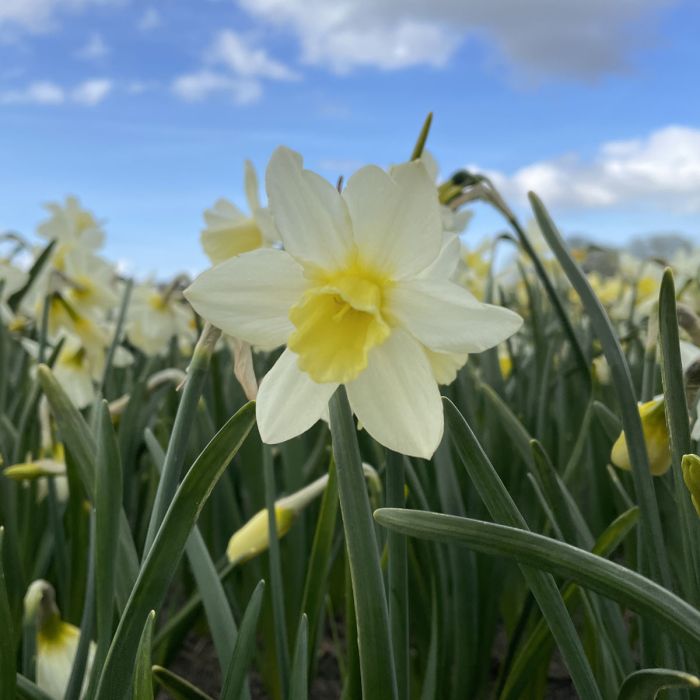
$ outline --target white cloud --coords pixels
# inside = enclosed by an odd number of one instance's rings
[[[141,16],[137,23],[137,28],[141,31],[149,31],[156,28],[161,25],[162,19],[160,13],[154,8],[148,8]]]
[[[29,83],[26,87],[13,89],[0,92],[0,104],[10,105],[15,104],[58,105],[69,102],[85,106],[93,106],[99,103],[108,95],[112,88],[112,82],[106,79],[91,79],[83,82],[69,90],[51,81],[37,81]]]
[[[91,79],[81,83],[72,90],[71,95],[71,99],[75,102],[87,106],[94,106],[103,101],[112,90],[112,82],[107,79]]]
[[[224,65],[231,70],[233,74],[246,78],[262,78],[285,81],[298,79],[298,75],[287,66],[269,56],[263,48],[254,47],[249,40],[231,30],[223,30],[216,36],[212,45],[207,53],[207,58],[211,63]]]
[[[83,47],[76,52],[76,57],[87,60],[97,60],[106,56],[110,50],[102,37],[99,33],[93,33]]]
[[[91,6],[95,6],[118,3],[122,0],[0,0],[0,30],[16,30],[32,32],[43,32],[52,29],[55,25],[56,16],[65,12],[76,12]]]
[[[300,79],[300,75],[284,64],[269,56],[265,49],[253,45],[251,40],[231,30],[223,30],[217,34],[204,56],[207,67],[178,76],[172,83],[172,89],[175,94],[188,101],[198,101],[217,93],[228,93],[235,102],[241,105],[253,103],[261,98],[263,91],[263,81],[292,81]]]
[[[52,82],[46,81],[37,81],[31,83],[25,88],[3,91],[0,95],[0,104],[21,104],[26,103],[30,104],[51,105],[62,104],[65,100],[65,92],[60,86]]]
[[[292,32],[300,41],[303,63],[329,67],[339,73],[363,66],[372,66],[387,70],[398,69],[420,64],[438,66],[445,64],[465,40],[477,38],[494,47],[507,62],[525,73],[537,76],[556,74],[588,79],[625,68],[630,51],[645,44],[656,11],[678,0],[592,0],[580,1],[542,0],[431,0],[345,0],[341,3],[323,0],[238,0],[239,5],[264,23]]]
[[[601,145],[593,158],[587,160],[574,155],[532,163],[510,174],[499,172],[487,172],[507,199],[523,202],[528,191],[535,191],[548,206],[563,208],[596,208],[654,204],[679,212],[700,213],[700,129],[672,125],[658,130],[641,139],[608,142]]]
[[[199,71],[182,75],[176,78],[172,85],[173,92],[186,101],[200,101],[216,93],[228,94],[237,104],[249,104],[258,100],[263,92],[259,81],[239,79],[223,73],[219,73],[204,69]]]

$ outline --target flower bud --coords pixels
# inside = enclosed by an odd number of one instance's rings
[[[687,454],[683,456],[681,465],[682,467],[683,478],[687,488],[690,493],[692,502],[698,515],[700,516],[700,457],[694,454]]]
[[[663,396],[659,396],[654,399],[638,406],[649,462],[651,474],[655,476],[663,475],[671,466],[671,456],[668,430],[665,415],[665,402]],[[611,456],[612,463],[620,469],[631,470],[631,465],[625,433],[622,432],[612,447]]]

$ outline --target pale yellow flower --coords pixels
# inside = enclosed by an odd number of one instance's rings
[[[55,700],[63,700],[68,684],[80,637],[80,629],[62,620],[55,602],[55,593],[51,584],[43,580],[36,580],[28,588],[24,601],[25,617],[35,620],[37,626],[36,649],[36,682],[39,688]],[[95,644],[91,640],[90,644],[81,698],[85,694],[96,649]]]
[[[278,237],[268,210],[259,204],[257,175],[250,161],[245,161],[245,189],[250,215],[246,215],[228,199],[221,198],[216,201],[213,207],[204,212],[206,227],[201,234],[201,244],[213,265],[237,255],[262,247],[269,246],[276,242]]]
[[[134,288],[129,309],[127,328],[128,340],[147,355],[156,355],[166,352],[172,338],[191,337],[193,333],[192,320],[192,313],[182,301],[180,293],[170,288],[163,290],[151,284],[143,284]]]
[[[442,223],[436,189],[420,161],[393,168],[390,174],[370,165],[352,175],[341,195],[333,185],[303,167],[300,155],[280,147],[271,158],[266,180],[270,206],[285,250],[261,249],[232,258],[203,273],[184,293],[197,312],[224,332],[261,347],[289,346],[261,383],[256,406],[259,431],[265,443],[279,443],[305,431],[324,414],[329,399],[339,385],[344,383],[352,409],[363,426],[377,441],[397,451],[421,457],[431,457],[443,434],[443,410],[435,376],[425,350],[462,355],[491,348],[517,331],[523,319],[503,307],[482,304],[465,289],[430,270],[444,249]]]

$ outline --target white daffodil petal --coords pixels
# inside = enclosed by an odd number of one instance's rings
[[[435,351],[461,353],[481,352],[495,346],[515,333],[522,324],[522,317],[506,308],[481,303],[467,291],[454,283],[429,279],[416,279],[395,285],[387,293],[387,311],[398,325],[406,329],[428,348]]]
[[[343,193],[352,221],[354,238],[363,259],[396,278],[402,278],[417,273],[434,261],[440,251],[442,240],[442,223],[436,191],[422,163],[415,162],[394,167],[390,175],[375,166],[366,166],[356,172],[350,179]]]
[[[346,385],[349,400],[354,413],[370,435],[386,447],[411,456],[430,458],[437,448],[443,433],[444,418],[439,391],[425,352],[409,334],[397,329],[393,331],[388,340],[370,352],[368,367],[358,378]]]
[[[304,432],[316,423],[324,413],[329,400],[338,385],[334,383],[318,384],[298,368],[297,356],[287,348],[260,384],[256,405],[256,416],[261,439],[268,444],[276,444],[290,439]]]
[[[226,333],[246,341],[253,345],[270,348],[283,344],[294,329],[288,317],[289,308],[298,301],[307,286],[300,266],[286,252],[272,249],[259,249],[228,260],[201,274],[183,294],[201,316]]]
[[[286,250],[294,257],[322,268],[336,268],[345,264],[352,247],[352,236],[349,218],[345,203],[336,189],[321,177],[310,171],[303,169],[301,157],[289,149],[280,147],[273,153],[266,174],[266,186],[272,215]]]
[[[442,247],[440,252],[436,259],[423,271],[418,276],[421,278],[432,278],[442,280],[446,280],[451,279],[455,272],[461,259],[461,243],[457,235],[448,234],[444,238]]]
[[[251,213],[260,208],[259,196],[258,192],[259,188],[257,176],[256,172],[250,160],[246,160],[244,166],[244,184],[246,197]]]

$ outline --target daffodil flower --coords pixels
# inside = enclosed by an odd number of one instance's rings
[[[55,602],[55,593],[51,584],[43,580],[36,580],[29,587],[24,599],[25,618],[34,619],[37,628],[36,647],[36,680],[38,687],[55,700],[63,700],[70,677],[81,633],[79,628],[62,620]],[[89,650],[81,698],[85,693],[96,649],[95,644],[91,640]]]
[[[245,189],[246,197],[251,214],[248,216],[226,198],[219,198],[212,207],[204,212],[206,227],[201,234],[201,244],[213,265],[242,253],[273,244],[278,238],[268,210],[260,205],[258,194],[258,180],[251,161],[245,161]]]
[[[162,290],[151,284],[143,284],[134,288],[130,304],[126,331],[129,341],[147,355],[157,355],[166,351],[173,337],[191,336],[194,332],[191,323],[193,315],[182,300],[181,293],[175,289],[175,282],[166,289]]]
[[[60,268],[63,255],[68,251],[76,247],[82,247],[92,250],[100,248],[104,241],[104,232],[101,225],[90,211],[83,209],[78,199],[73,196],[67,196],[63,205],[55,202],[48,203],[44,206],[51,214],[50,218],[38,226],[37,231],[44,238],[57,241],[57,245],[54,251],[54,265]]]
[[[666,473],[671,465],[670,439],[665,414],[665,402],[662,394],[650,401],[639,404],[639,412],[649,460],[650,471],[653,476],[660,476]],[[611,458],[612,463],[619,468],[626,470],[631,470],[631,465],[625,433],[622,432],[612,447]]]
[[[371,165],[352,175],[343,193],[314,173],[303,169],[300,155],[281,147],[271,157],[266,180],[270,207],[285,250],[261,249],[232,258],[203,273],[184,293],[198,313],[224,332],[257,346],[272,348],[286,343],[287,348],[261,383],[256,406],[259,431],[265,443],[279,443],[302,433],[320,418],[337,387],[344,383],[354,415],[377,441],[394,450],[419,457],[431,457],[443,434],[443,414],[439,390],[426,351],[461,354],[486,350],[518,331],[523,319],[506,309],[481,303],[468,292],[448,279],[422,275],[437,260],[442,248],[442,222],[435,188],[420,161],[393,168],[391,175]]]

